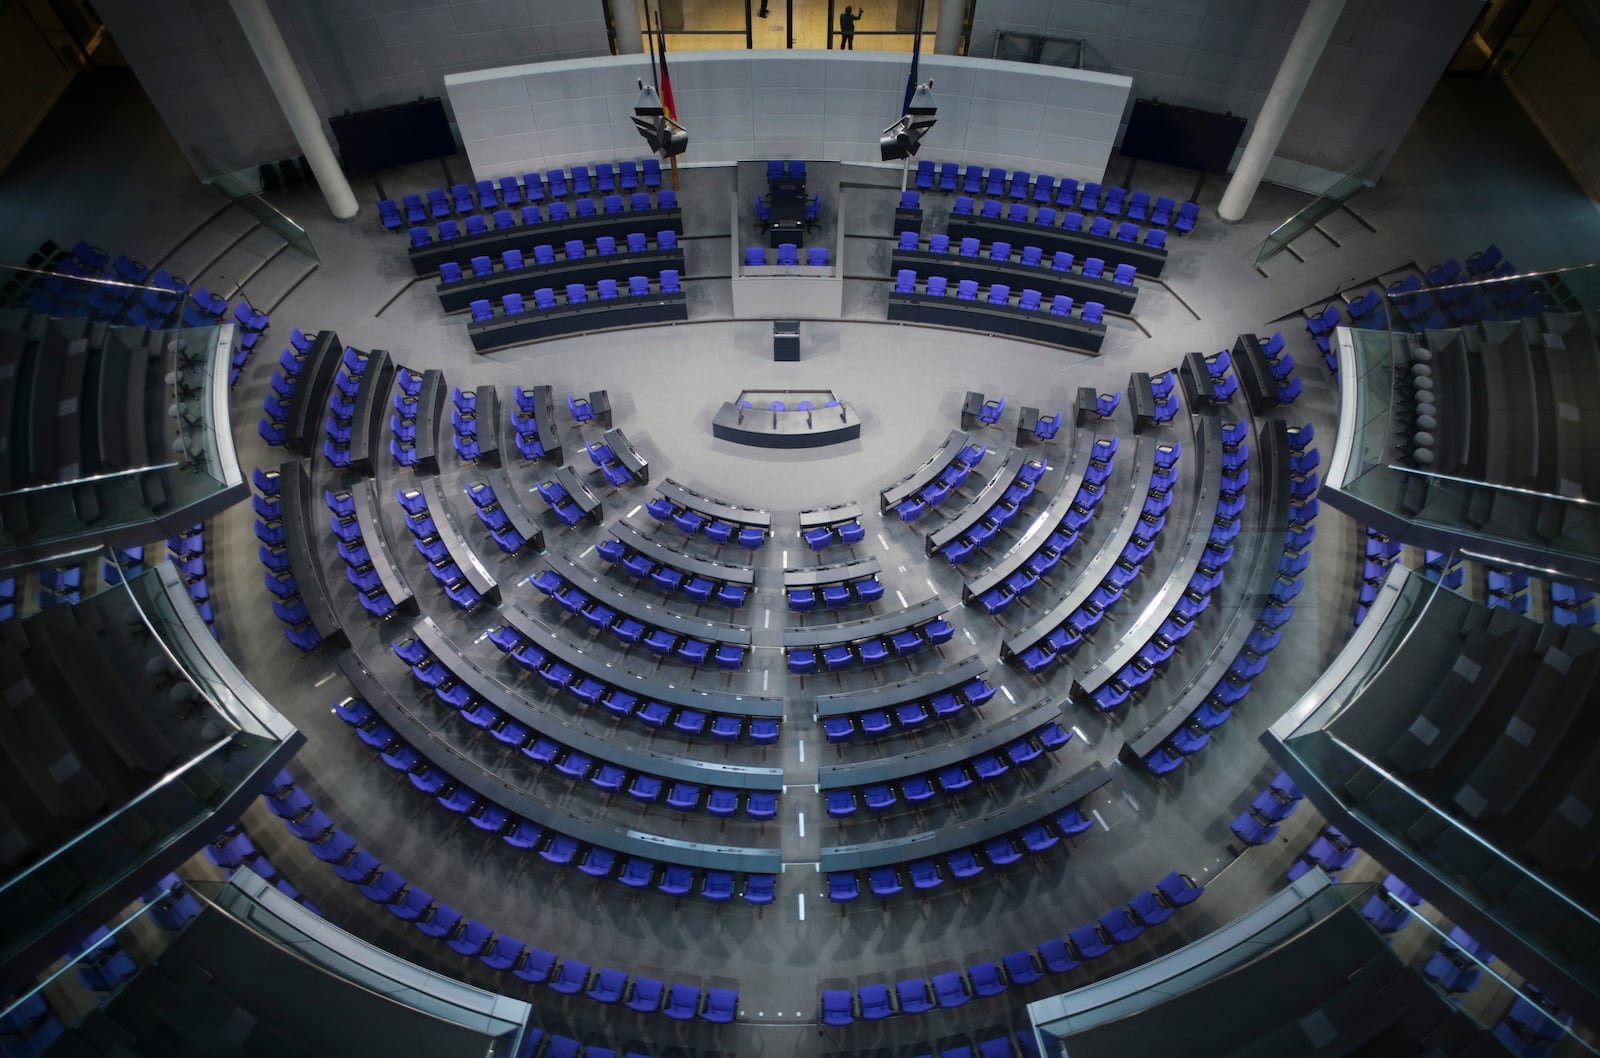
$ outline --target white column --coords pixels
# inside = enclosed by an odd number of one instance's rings
[[[968,0],[939,0],[939,7],[936,22],[934,49],[935,54],[957,55],[961,30]]]
[[[358,203],[341,169],[297,68],[265,0],[228,0],[308,163],[333,215],[342,220],[354,218],[359,211]]]
[[[1345,0],[1310,0],[1280,66],[1262,109],[1256,119],[1239,162],[1218,206],[1218,214],[1225,221],[1236,222],[1243,218],[1327,42],[1344,8]]]
[[[609,0],[615,34],[619,54],[639,54],[644,52],[638,0]]]

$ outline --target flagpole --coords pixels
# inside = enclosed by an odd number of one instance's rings
[[[657,30],[661,34],[660,44],[661,64],[665,69],[666,61],[665,55],[666,47],[664,25],[661,16],[658,2],[658,8],[655,14]],[[676,193],[680,191],[678,159],[676,154],[670,154],[669,158],[673,189]],[[676,124],[675,113],[668,116]]]

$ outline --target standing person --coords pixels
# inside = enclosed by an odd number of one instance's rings
[[[761,0],[761,6],[757,13],[757,17],[764,18],[768,18],[768,0]]]
[[[847,6],[844,11],[839,17],[841,42],[840,48],[853,50],[854,35],[856,22],[864,15],[864,9],[858,13],[853,11],[852,7]]]

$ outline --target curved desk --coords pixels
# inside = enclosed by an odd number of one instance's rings
[[[755,447],[789,449],[821,447],[858,439],[862,423],[848,403],[841,403],[836,407],[803,411],[792,409],[776,412],[761,408],[746,408],[734,402],[725,402],[713,417],[712,434],[719,439]]]
[[[958,243],[962,238],[976,237],[982,245],[990,245],[996,240],[1010,243],[1014,246],[1038,246],[1048,257],[1060,250],[1070,251],[1077,259],[1093,256],[1106,260],[1108,267],[1118,263],[1133,263],[1138,273],[1150,277],[1160,277],[1169,255],[1167,250],[1150,248],[1138,243],[1119,240],[1111,236],[1097,236],[1085,231],[1072,232],[1061,227],[973,216],[951,215],[947,229],[951,242]]]
[[[819,870],[828,873],[894,865],[945,854],[1009,834],[1028,824],[1049,818],[1071,807],[1110,781],[1111,775],[1096,761],[1080,772],[1053,786],[979,817],[947,824],[939,829],[885,840],[844,846],[823,847],[819,859]]]
[[[813,567],[788,568],[783,571],[783,585],[786,590],[793,588],[813,588],[844,583],[879,574],[881,570],[880,562],[875,556],[860,560]]]
[[[1061,624],[1091,596],[1114,565],[1136,529],[1153,470],[1153,457],[1157,442],[1147,435],[1139,438],[1133,457],[1132,469],[1133,485],[1128,491],[1116,525],[1110,528],[1108,538],[1100,545],[1091,561],[1082,569],[1073,571],[1073,589],[1053,607],[1036,617],[1034,621],[1005,639],[1001,651],[1002,660],[1014,660]]]
[[[519,605],[502,606],[501,614],[510,626],[542,650],[580,672],[605,681],[642,698],[677,707],[746,718],[783,718],[785,701],[781,698],[750,696],[727,691],[703,690],[690,686],[681,686],[659,677],[617,669],[614,663],[593,656],[567,640]],[[613,670],[609,679],[605,679],[608,670]]]
[[[333,647],[348,646],[348,638],[332,600],[324,566],[312,535],[314,525],[321,524],[322,509],[311,500],[311,483],[303,460],[293,460],[282,464],[279,471],[281,512],[291,571],[316,631]]]
[[[423,372],[420,391],[417,398],[416,429],[413,442],[418,458],[417,470],[423,474],[439,474],[437,451],[441,418],[447,418],[445,410],[449,397],[445,387],[442,371],[438,369],[428,369]]]
[[[1013,713],[1002,721],[930,747],[881,758],[840,765],[822,765],[819,770],[819,790],[856,787],[878,783],[899,781],[920,774],[930,774],[1003,747],[1062,717],[1061,704],[1047,698],[1026,709]]]
[[[468,335],[476,352],[485,352],[511,345],[602,330],[687,320],[686,295],[681,291],[674,293],[652,291],[639,297],[624,293],[610,299],[592,298],[576,305],[562,304],[543,310],[531,307],[516,315],[498,315],[483,321],[468,323]]]
[[[676,505],[693,511],[710,519],[729,522],[737,526],[753,527],[766,531],[771,530],[771,512],[765,509],[753,508],[705,496],[669,477],[657,487],[658,492]]]
[[[819,647],[885,637],[923,624],[947,613],[949,609],[938,595],[929,598],[900,610],[850,621],[785,629],[783,643],[784,649]]]
[[[353,402],[352,423],[349,445],[350,470],[369,477],[373,472],[373,452],[384,452],[383,437],[389,412],[388,397],[396,371],[388,351],[375,349],[369,355]]]
[[[408,581],[395,558],[379,515],[375,482],[369,479],[357,483],[350,491],[357,524],[376,573],[385,592],[396,605],[400,613],[416,615],[418,606]]]
[[[482,480],[488,483],[495,495],[497,503],[507,516],[513,529],[536,551],[543,551],[545,547],[544,535],[534,515],[522,502],[522,496],[503,467],[490,467],[483,470]],[[468,484],[473,482],[469,477]]]
[[[928,533],[925,538],[925,553],[930,556],[960,537],[977,524],[1000,499],[1004,492],[1014,483],[1022,465],[1030,461],[1023,449],[1013,448],[973,498],[957,513],[938,529]]]
[[[1040,292],[1046,306],[1056,294],[1068,295],[1078,302],[1093,301],[1102,303],[1107,309],[1125,314],[1132,313],[1137,295],[1136,287],[1113,282],[1108,278],[1088,277],[1078,272],[1054,270],[1047,261],[1038,265],[1024,265],[1015,260],[995,261],[987,257],[962,257],[953,248],[951,253],[895,250],[891,258],[891,275],[897,275],[899,270],[910,269],[920,277],[932,275],[946,276],[952,284],[969,279],[985,287],[997,282],[1009,285],[1014,292],[1032,288]],[[1026,242],[1014,245],[1015,250],[1035,243]]]
[[[341,365],[344,347],[335,332],[325,330],[317,334],[295,380],[295,388],[290,402],[285,444],[289,451],[299,455],[310,455],[319,450],[318,438],[321,433],[334,378]]]
[[[627,547],[661,564],[714,581],[733,584],[753,589],[755,580],[754,568],[748,566],[732,565],[688,555],[642,533],[630,523],[619,520],[613,524],[611,531],[613,536]]]
[[[862,508],[857,501],[848,501],[840,504],[801,510],[799,514],[800,529],[802,533],[808,529],[833,526],[859,520],[862,515]]]
[[[560,293],[571,282],[593,288],[601,279],[618,279],[620,287],[627,288],[629,277],[636,275],[655,276],[665,270],[685,271],[684,251],[680,248],[671,250],[649,250],[639,253],[621,252],[603,256],[590,253],[581,258],[540,265],[528,262],[521,269],[497,270],[486,276],[473,276],[466,267],[467,275],[461,281],[436,284],[436,292],[445,313],[468,311],[471,301],[483,299],[498,305],[506,294],[520,294],[531,303],[534,290],[548,287]],[[465,266],[469,258],[457,258]]]
[[[489,604],[497,606],[501,597],[499,585],[467,540],[453,509],[446,500],[439,477],[422,478],[418,486],[427,504],[428,512],[433,518],[440,539],[452,560],[461,570],[468,585]]]
[[[1086,323],[1079,318],[1052,315],[1046,304],[1035,310],[1023,309],[1015,305],[994,305],[982,300],[965,301],[951,295],[932,297],[922,293],[902,293],[890,291],[887,316],[890,321],[913,323],[974,331],[989,335],[1006,336],[1037,342],[1091,355],[1098,354],[1106,333],[1105,325]]]
[[[642,599],[632,593],[619,590],[600,576],[579,565],[566,555],[553,552],[546,555],[546,562],[551,569],[567,581],[624,616],[631,617],[650,627],[661,628],[678,635],[710,642],[714,647],[719,644],[732,644],[748,650],[753,639],[750,628],[688,616],[664,609]]]
[[[980,575],[963,585],[963,601],[969,604],[989,591],[999,586],[1032,558],[1044,541],[1059,525],[1070,509],[1083,482],[1085,469],[1098,436],[1090,431],[1078,429],[1065,475],[1054,493],[1048,506],[1030,522],[1026,530],[1015,540],[1010,549]]]
[[[816,697],[815,710],[817,718],[848,715],[879,709],[890,709],[903,704],[928,698],[940,692],[956,690],[969,681],[984,674],[987,667],[979,655],[973,654],[952,666],[929,672],[888,685],[864,690],[821,695]]]
[[[887,511],[929,484],[950,465],[969,442],[969,435],[965,430],[954,429],[924,462],[911,472],[880,490],[880,506],[882,511]]]
[[[472,759],[461,755],[408,709],[353,652],[340,659],[340,670],[359,695],[404,739],[420,750],[425,758],[442,767],[460,762],[473,770],[468,776],[453,769],[450,774],[516,815],[592,845],[646,858],[700,868],[774,874],[782,870],[781,851],[774,849],[714,845],[684,841],[629,828],[621,829],[573,812],[529,793]]]
[[[468,262],[474,255],[498,258],[508,249],[520,250],[527,260],[532,260],[535,246],[545,244],[559,246],[574,238],[589,244],[607,234],[623,243],[630,232],[642,232],[654,241],[657,232],[667,229],[682,235],[682,209],[676,206],[670,209],[626,210],[619,213],[602,213],[592,217],[572,217],[559,221],[546,220],[532,225],[518,223],[508,229],[494,229],[479,235],[467,235],[451,240],[437,241],[409,248],[409,256],[416,275],[423,276],[438,272],[441,264],[447,262]]]

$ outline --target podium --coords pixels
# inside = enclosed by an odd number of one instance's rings
[[[798,320],[778,320],[773,322],[773,358],[775,362],[798,362],[800,358],[800,325]]]

